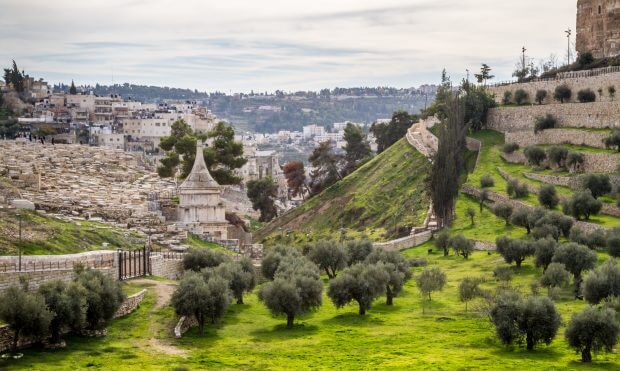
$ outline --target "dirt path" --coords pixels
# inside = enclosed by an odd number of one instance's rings
[[[149,316],[156,311],[160,310],[170,303],[170,300],[177,285],[176,283],[168,282],[164,282],[146,279],[137,279],[130,282],[141,284],[152,285],[147,289],[155,291],[156,299],[155,305],[149,311]],[[148,340],[148,344],[155,352],[184,357],[188,356],[186,351],[157,338],[156,334],[163,324],[157,323],[151,321],[149,326],[150,338]],[[167,332],[171,333],[172,329],[166,329]]]

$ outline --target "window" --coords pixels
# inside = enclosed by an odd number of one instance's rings
[[[598,13],[599,15],[602,14],[602,7],[600,4],[598,7]]]

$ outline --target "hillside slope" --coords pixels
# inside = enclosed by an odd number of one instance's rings
[[[299,207],[278,218],[255,233],[255,240],[266,244],[284,242],[301,242],[318,238],[337,237],[340,233],[340,228],[344,228],[348,237],[356,237],[365,235],[375,241],[388,240],[397,236],[399,229],[401,234],[407,234],[412,226],[419,225],[424,221],[429,207],[429,199],[425,187],[425,182],[430,166],[429,162],[403,138],[391,147],[345,178],[319,195],[309,200]]]

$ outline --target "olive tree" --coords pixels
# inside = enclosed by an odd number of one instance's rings
[[[40,294],[28,292],[23,288],[15,286],[10,286],[0,297],[0,320],[6,323],[13,332],[12,345],[12,351],[16,352],[20,336],[41,338],[47,334],[50,323],[53,317],[53,313],[48,310],[45,303],[45,299]]]
[[[593,197],[589,190],[574,193],[571,199],[564,203],[563,208],[564,213],[572,216],[578,220],[584,219],[589,220],[590,216],[598,214],[602,207],[602,203]]]
[[[554,99],[563,103],[566,101],[569,101],[572,95],[572,91],[569,86],[565,84],[561,84],[555,88],[554,95]]]
[[[230,258],[223,253],[209,249],[191,249],[183,255],[183,268],[186,270],[191,270],[197,272],[205,268],[216,267],[228,260]]]
[[[578,297],[580,292],[581,280],[582,272],[594,268],[597,258],[596,253],[585,246],[574,243],[567,243],[561,245],[557,248],[553,258],[553,262],[561,263],[565,266],[566,270],[572,274],[574,278],[574,287],[575,297]]]
[[[88,269],[78,273],[76,280],[85,289],[86,293],[85,297],[87,305],[86,314],[86,328],[89,330],[98,330],[106,326],[116,313],[124,301],[126,296],[123,292],[120,283],[99,271]]]
[[[544,162],[546,158],[546,154],[544,150],[539,147],[535,146],[529,146],[524,149],[524,154],[526,157],[529,164],[536,166],[541,166],[543,162]]]
[[[509,203],[495,203],[492,208],[492,212],[497,216],[505,220],[507,226],[508,225],[510,224],[510,219],[512,215],[514,207]]]
[[[479,286],[484,280],[480,278],[471,277],[467,277],[460,281],[458,289],[459,299],[461,302],[465,303],[465,310],[467,313],[468,307],[468,302],[478,297],[483,296],[484,292]]]
[[[582,287],[582,292],[585,300],[591,304],[599,304],[601,301],[611,297],[620,296],[620,268],[614,259],[610,258],[598,268],[590,272],[585,276]]]
[[[451,237],[450,243],[456,254],[462,256],[467,260],[474,250],[474,242],[468,239],[461,234]]]
[[[347,255],[343,246],[334,241],[322,240],[312,246],[307,256],[307,257],[319,267],[319,269],[324,270],[328,277],[332,279],[336,277],[338,271],[346,267],[347,263]]]
[[[388,251],[381,249],[376,250],[367,257],[366,262],[370,264],[376,264],[383,263],[383,267],[388,274],[388,280],[386,284],[386,305],[393,305],[393,298],[398,296],[404,285],[412,276],[408,261],[399,253],[395,251]]]
[[[280,245],[271,249],[267,252],[263,258],[261,265],[261,272],[263,276],[269,280],[273,280],[280,263],[284,258],[289,256],[298,257],[300,256],[299,252],[294,248]]]
[[[438,233],[434,236],[434,246],[443,251],[444,256],[448,256],[449,254],[450,240],[450,234],[448,230],[447,229],[443,229]]]
[[[533,255],[535,251],[534,245],[531,241],[521,240],[517,239],[513,240],[505,236],[502,236],[496,239],[497,252],[503,257],[506,263],[510,264],[514,262],[517,268],[521,268],[522,262],[529,256]]]
[[[599,197],[609,193],[612,191],[612,187],[609,176],[604,174],[588,174],[586,175],[582,175],[579,180],[582,188],[590,191],[591,195],[596,199]]]
[[[570,347],[581,353],[582,362],[587,363],[592,361],[592,352],[597,352],[603,350],[607,352],[611,352],[618,341],[620,330],[620,325],[616,319],[616,314],[614,310],[609,308],[586,307],[582,312],[574,315],[567,326],[564,335]]]
[[[262,286],[259,291],[258,295],[260,302],[261,300],[274,316],[286,315],[287,321],[286,328],[293,328],[295,317],[306,313],[316,309],[321,306],[323,286],[318,268],[312,263],[303,257],[297,256],[288,256],[281,261],[274,276],[274,280]]]
[[[373,300],[382,295],[385,291],[390,278],[383,264],[376,264],[358,263],[342,271],[341,275],[329,282],[328,295],[336,307],[340,308],[355,300],[358,303],[360,315],[365,315],[366,311],[371,308]]]
[[[432,291],[441,291],[444,287],[447,282],[447,277],[445,273],[438,267],[432,268],[427,268],[422,272],[415,279],[416,283],[422,295],[427,296],[429,301],[432,300],[431,295]]]
[[[527,208],[519,207],[521,208],[516,208],[513,212],[511,216],[510,223],[513,225],[521,227],[526,228],[528,235],[531,231],[531,229],[528,217],[530,216],[530,212]]]
[[[545,184],[540,189],[538,195],[538,199],[541,205],[549,209],[554,209],[558,205],[560,200],[555,187],[553,185]]]
[[[87,292],[80,284],[73,282],[68,284],[61,280],[54,280],[41,285],[38,289],[39,294],[44,298],[46,306],[52,312],[52,318],[50,324],[50,340],[52,344],[57,344],[61,342],[61,335],[63,328],[70,328],[76,330],[80,330],[85,325],[87,304],[86,300]]]
[[[345,249],[347,257],[347,265],[352,265],[356,263],[363,262],[374,250],[372,242],[368,240],[364,239],[365,240],[355,240],[347,241],[345,245]]]
[[[534,249],[535,263],[536,267],[543,267],[543,274],[547,269],[551,263],[557,247],[557,243],[554,239],[550,238],[546,238],[538,240],[534,244]]]
[[[255,287],[256,283],[255,273],[251,264],[239,262],[226,262],[214,269],[215,274],[223,278],[228,281],[230,290],[233,296],[236,300],[237,304],[243,304],[243,294],[249,292]]]
[[[563,264],[559,263],[551,263],[544,272],[540,280],[540,284],[548,289],[548,296],[551,296],[552,290],[555,288],[566,286],[570,281],[570,274],[565,268]]]

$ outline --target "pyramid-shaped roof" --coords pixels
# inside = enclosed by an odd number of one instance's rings
[[[192,170],[188,176],[180,186],[181,189],[219,189],[219,185],[213,178],[210,173],[204,160],[203,151],[204,146],[199,141],[196,148],[196,155]]]

